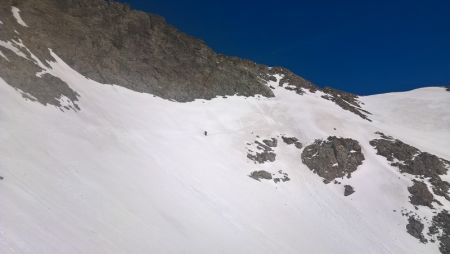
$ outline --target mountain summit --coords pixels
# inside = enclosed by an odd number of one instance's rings
[[[158,16],[134,10],[120,3],[100,0],[0,0],[0,246],[0,253],[327,253],[450,253],[450,93],[443,87],[432,87],[403,92],[362,97],[330,88],[322,88],[281,67],[271,67],[238,58],[217,54],[202,42],[177,30]]]

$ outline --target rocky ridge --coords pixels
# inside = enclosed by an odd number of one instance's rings
[[[232,95],[249,96],[261,95],[267,97],[275,96],[266,84],[276,74],[281,75],[280,85],[301,95],[307,92],[323,91],[325,99],[331,100],[339,106],[368,120],[368,112],[362,109],[356,95],[330,89],[322,89],[284,68],[278,67],[273,68],[235,57],[229,57],[216,53],[203,42],[179,31],[159,16],[131,9],[126,5],[114,1],[98,0],[2,0],[0,15],[4,24],[0,30],[0,50],[5,59],[0,59],[0,74],[8,83],[19,91],[26,97],[46,105],[62,106],[61,98],[70,101],[74,109],[79,110],[77,103],[79,94],[62,81],[43,71],[53,59],[49,50],[50,48],[69,65],[84,76],[102,83],[119,85],[138,92],[147,93],[166,99],[182,102]],[[12,7],[18,9],[25,25],[18,23],[12,12]]]
[[[312,145],[306,146],[301,155],[303,163],[315,173],[324,179],[324,183],[329,183],[338,178],[343,178],[344,176],[351,177],[352,172],[356,171],[357,167],[362,164],[365,158],[361,150],[361,147],[357,141],[349,138],[340,138],[332,136],[324,140],[316,140]]]
[[[411,204],[417,209],[421,206],[432,211],[438,215],[433,216],[431,225],[428,229],[428,239],[423,233],[427,229],[421,219],[409,214],[408,223],[406,227],[408,233],[419,240],[423,243],[439,241],[439,248],[442,253],[449,253],[450,249],[450,217],[446,208],[450,200],[449,193],[450,187],[450,183],[442,179],[441,176],[446,175],[450,166],[450,162],[444,159],[420,150],[412,146],[390,136],[377,132],[380,137],[369,142],[376,150],[378,155],[385,157],[391,165],[398,168],[402,173],[412,177],[412,186],[408,187],[408,190],[411,195],[409,199]],[[444,198],[440,202],[434,195]],[[428,183],[432,186],[431,191],[428,187]]]

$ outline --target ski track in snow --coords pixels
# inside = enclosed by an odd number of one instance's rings
[[[406,233],[407,218],[400,214],[401,209],[415,210],[408,200],[410,179],[402,175],[369,145],[370,140],[376,138],[375,131],[382,131],[419,148],[450,160],[450,93],[443,92],[441,88],[425,88],[409,92],[363,97],[364,107],[374,114],[372,124],[320,97],[320,92],[301,96],[279,87],[277,82],[270,83],[275,89],[276,98],[244,97],[235,96],[183,103],[172,102],[117,86],[100,84],[84,77],[69,67],[53,52],[54,61],[48,69],[29,52],[35,62],[48,73],[60,78],[79,94],[80,112],[65,111],[26,100],[0,78],[0,156],[0,175],[6,178],[0,184],[0,253],[304,253],[409,253],[439,253],[437,244],[423,244]],[[300,151],[293,146],[285,146],[278,135],[296,136],[305,146],[317,139],[334,135],[359,140],[366,159],[350,179],[341,179],[342,185],[326,184],[301,163]],[[277,161],[258,165],[246,159],[246,143],[256,140],[256,136],[278,138]],[[247,176],[254,170],[285,171],[292,180],[281,185],[266,181],[258,182]],[[343,197],[344,184],[350,184],[357,190],[352,196]],[[0,41],[2,46],[20,54],[19,45]],[[422,216],[432,216],[420,208],[417,213]]]

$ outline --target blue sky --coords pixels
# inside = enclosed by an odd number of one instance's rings
[[[244,1],[230,0],[226,1],[128,0],[122,0],[134,8],[151,12],[165,17],[168,22],[184,32],[203,40],[217,52],[249,59],[272,66],[284,66],[321,86],[329,86],[363,95],[396,91],[402,91],[424,86],[450,84],[450,0],[395,0],[361,1],[349,0],[333,1],[329,0],[291,1]]]

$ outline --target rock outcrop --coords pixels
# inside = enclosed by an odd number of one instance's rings
[[[323,98],[334,102],[339,106],[345,110],[349,111],[357,115],[366,120],[371,121],[368,116],[372,114],[362,108],[362,104],[358,99],[356,95],[335,89],[327,87],[322,90],[324,91],[323,92],[327,94],[322,96]]]
[[[277,147],[278,143],[277,139],[273,138],[271,139],[265,139],[261,141],[263,142],[257,141],[253,142],[256,146],[256,151],[254,151],[250,149],[248,151],[247,158],[255,162],[260,164],[268,162],[274,162],[276,158],[276,154],[273,149],[273,148]]]
[[[348,196],[354,193],[355,191],[353,187],[349,185],[345,185],[344,188],[344,196]]]
[[[4,24],[0,30],[0,51],[5,58],[0,57],[0,75],[9,84],[21,92],[25,97],[47,105],[62,106],[61,99],[69,100],[77,111],[78,94],[62,81],[46,73],[36,74],[42,72],[44,66],[48,66],[47,61],[54,61],[49,50],[50,48],[71,67],[88,78],[102,83],[122,86],[138,92],[147,93],[166,99],[182,102],[232,95],[250,96],[261,95],[267,97],[275,96],[270,87],[266,86],[268,80],[274,80],[274,74],[281,75],[280,85],[299,94],[321,90],[317,86],[286,69],[279,67],[272,68],[247,60],[222,55],[215,52],[202,41],[185,34],[168,24],[160,16],[130,9],[127,5],[108,0],[3,0],[0,9],[0,16]],[[339,106],[367,119],[366,112],[361,109],[357,96],[334,90],[324,89],[327,98],[333,101]],[[20,14],[28,26],[21,25],[14,18],[11,9],[12,5],[20,9]]]
[[[288,145],[294,145],[296,148],[301,149],[303,148],[303,146],[301,142],[300,143],[298,139],[294,137],[290,137],[282,136],[282,138],[283,142],[287,144]]]
[[[184,102],[200,98],[209,99],[221,95],[235,95],[252,96],[258,94],[269,97],[274,95],[265,83],[263,75],[269,75],[268,67],[237,58],[224,56],[216,53],[203,42],[185,34],[168,24],[160,16],[133,10],[126,5],[112,1],[94,0],[10,0],[0,6],[0,15],[5,24],[0,31],[0,38],[4,41],[20,37],[23,42],[41,61],[51,58],[48,48],[52,49],[73,68],[82,74],[99,82],[120,85],[139,92],[149,93],[164,98]],[[0,75],[12,85],[19,86],[25,80],[15,80],[19,77],[28,77],[27,83],[36,82],[39,78],[29,76],[41,71],[32,64],[18,74],[4,69],[9,63],[2,63]],[[24,88],[27,92],[43,102],[54,104],[57,103],[40,96],[52,96],[51,92],[56,87],[62,87],[62,83],[48,85],[44,92]],[[25,28],[17,23],[11,13],[11,6],[17,6],[21,11],[21,15],[30,26]],[[27,62],[25,59],[20,59],[11,52],[5,51],[11,61]],[[76,99],[69,92],[60,88],[58,92],[72,99]],[[45,87],[49,80],[41,80],[41,87]],[[19,31],[19,36],[13,31]]]
[[[443,196],[447,201],[450,201],[449,193],[450,183],[442,179],[441,176],[446,175],[450,166],[450,162],[427,152],[423,152],[416,148],[390,136],[378,132],[381,138],[370,141],[370,143],[376,150],[378,155],[385,157],[394,166],[399,168],[400,172],[416,178],[412,180],[413,185],[407,188],[410,194],[410,203],[415,206],[425,206],[436,214],[432,219],[432,225],[428,230],[428,235],[431,236],[437,235],[441,253],[450,253],[450,216],[448,211],[442,203],[435,199],[434,195]],[[410,216],[408,221],[407,232],[424,243],[429,242],[423,234],[425,227],[423,223],[417,218]],[[427,185],[424,181],[429,181],[432,187],[430,191]],[[433,206],[433,202],[437,203],[440,207]],[[434,242],[434,239],[429,240]]]
[[[361,151],[361,147],[357,141],[349,138],[340,138],[332,136],[325,140],[317,140],[312,144],[308,146],[303,150],[302,157],[302,162],[306,165],[315,173],[324,178],[324,182],[328,183],[337,178],[341,178],[345,176],[349,178],[351,177],[351,173],[355,171],[362,163],[365,158]]]
[[[433,194],[429,191],[427,186],[425,183],[415,180],[413,180],[413,184],[412,186],[408,188],[408,190],[411,194],[410,199],[411,204],[418,206],[427,206],[431,208],[433,208],[432,203],[434,200]]]
[[[262,170],[258,171],[254,171],[248,176],[258,181],[260,181],[262,179],[267,180],[271,180],[272,178],[272,174],[266,171]]]
[[[404,173],[425,178],[429,178],[434,194],[445,197],[446,199],[450,201],[449,191],[450,189],[450,183],[442,180],[440,176],[446,174],[450,166],[450,162],[442,158],[440,158],[435,155],[425,152],[420,151],[420,150],[397,139],[385,135],[381,133],[378,133],[381,138],[370,141],[370,144],[377,150],[377,154],[384,157],[391,162],[391,165],[399,168],[402,173]]]
[[[437,237],[439,241],[439,248],[441,252],[441,253],[446,254],[450,253],[450,213],[445,210],[434,216],[432,221],[432,225],[429,230],[430,235],[435,235],[439,236]]]
[[[408,233],[414,237],[418,239],[423,243],[426,243],[427,241],[423,235],[424,225],[423,223],[416,219],[412,216],[410,216],[408,220],[408,223],[406,227]]]

